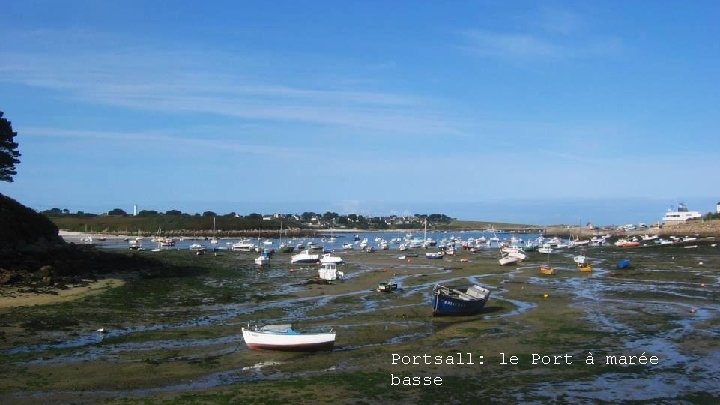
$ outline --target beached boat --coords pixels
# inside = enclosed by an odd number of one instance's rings
[[[308,250],[304,250],[296,255],[291,256],[291,264],[304,263],[317,263],[319,260],[319,254],[311,254]]]
[[[543,245],[543,246],[538,248],[538,252],[541,253],[545,254],[549,254],[553,252],[552,247],[548,245]]]
[[[554,268],[548,265],[541,265],[538,269],[538,270],[540,274],[549,275],[554,275],[556,272]]]
[[[588,262],[586,256],[582,255],[578,255],[573,258],[573,259],[576,264],[578,268],[581,272],[591,272],[592,270],[592,266]]]
[[[490,296],[490,290],[477,285],[472,285],[466,288],[457,288],[440,285],[436,285],[432,294],[432,299],[433,315],[470,315],[479,313],[484,307]]]
[[[279,252],[282,253],[292,253],[295,249],[295,247],[287,244],[285,243],[281,243],[279,247]]]
[[[383,281],[378,284],[377,291],[380,292],[391,292],[396,290],[397,288],[397,283],[390,281]]]
[[[338,271],[337,268],[336,263],[328,262],[330,263],[323,263],[318,270],[318,277],[323,280],[332,281],[344,278],[344,274],[342,271]]]
[[[330,329],[326,331],[297,331],[289,324],[284,324],[280,325],[270,325],[242,328],[243,338],[249,349],[264,349],[294,351],[311,351],[332,350],[335,340],[336,334],[334,330]]]
[[[272,252],[271,250],[266,248],[262,252],[259,256],[254,259],[256,265],[261,266],[269,264]]]
[[[344,260],[339,256],[334,255],[331,253],[324,253],[320,258],[320,262],[324,264],[327,263],[339,264],[344,263]]]
[[[538,272],[541,274],[548,275],[553,275],[555,274],[555,270],[554,268],[550,266],[551,249],[550,249],[547,254],[548,255],[547,264],[543,264],[538,268]]]
[[[638,241],[628,240],[623,238],[615,242],[615,246],[624,248],[628,248],[637,247],[641,245]]]
[[[578,264],[578,267],[579,271],[584,272],[592,272],[592,268],[591,264],[587,263],[583,263],[585,264]]]
[[[498,260],[500,265],[509,265],[517,263],[521,261],[520,257],[509,255],[504,255]]]
[[[428,259],[442,259],[444,255],[443,252],[427,252],[426,254],[425,252],[425,257]]]

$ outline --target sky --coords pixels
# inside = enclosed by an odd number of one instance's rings
[[[540,224],[618,224],[657,221],[670,206],[682,202],[703,213],[714,211],[719,198],[720,146],[720,2],[714,1],[303,1],[56,1],[4,0],[0,17],[0,109],[12,123],[22,157],[13,183],[0,183],[0,191],[37,210],[56,208],[99,213],[115,208],[202,212],[273,213],[332,212],[371,215],[442,213],[461,219]]]

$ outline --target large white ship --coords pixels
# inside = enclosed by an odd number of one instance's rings
[[[664,217],[662,219],[663,223],[683,223],[689,220],[699,219],[703,216],[699,212],[695,211],[689,211],[687,207],[684,203],[679,203],[677,209],[677,210],[670,209],[666,212]]]

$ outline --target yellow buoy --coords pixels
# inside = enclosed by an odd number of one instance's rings
[[[546,293],[545,295],[544,293],[544,298],[548,298],[549,296],[550,295]]]

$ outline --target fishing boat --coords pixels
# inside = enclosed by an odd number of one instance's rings
[[[259,266],[267,265],[270,261],[270,257],[271,253],[269,249],[264,249],[262,253],[257,257],[254,260],[255,264]]]
[[[279,325],[249,326],[242,329],[243,338],[249,349],[263,349],[293,351],[313,351],[332,350],[336,336],[335,330],[331,329],[324,331],[297,331],[289,324],[283,324]]]
[[[592,268],[591,264],[587,263],[583,263],[585,264],[578,264],[578,267],[579,271],[584,272],[592,272]]]
[[[573,258],[573,259],[576,264],[578,268],[581,272],[590,272],[592,271],[592,267],[588,261],[587,260],[586,256],[582,255],[578,255]]]
[[[538,269],[539,274],[549,275],[553,275],[555,274],[555,270],[554,268],[550,266],[550,260],[551,250],[547,253],[548,257],[547,264],[546,264],[541,265]]]
[[[391,292],[397,290],[397,283],[390,281],[383,281],[378,284],[377,291],[380,292]]]
[[[318,277],[323,280],[332,281],[344,278],[344,274],[342,271],[338,271],[337,268],[336,263],[328,262],[330,263],[325,263],[321,264],[321,266],[318,270]]]
[[[457,288],[440,285],[436,285],[433,290],[432,299],[433,315],[470,315],[479,313],[484,307],[490,296],[490,290],[477,285],[472,285],[466,288]]]

